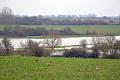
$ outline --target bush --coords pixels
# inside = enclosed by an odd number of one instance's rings
[[[41,47],[37,50],[36,49],[37,53],[36,51],[35,55],[32,56],[42,57],[41,56],[47,57],[45,56],[50,56],[51,52],[51,50],[49,49],[45,49]]]
[[[87,53],[86,50],[82,49],[78,49],[80,48],[77,49],[73,49],[65,51],[65,53],[63,53],[63,57],[76,57],[89,58],[98,58],[99,56],[99,54],[97,52],[93,51],[93,53]]]
[[[118,53],[114,53],[110,54],[105,54],[104,53],[103,58],[112,59],[120,59],[120,54]]]
[[[99,57],[98,54],[93,52],[94,53],[91,53],[87,54],[87,57],[90,58],[98,58]]]
[[[82,50],[78,49],[73,49],[69,50],[64,52],[66,53],[63,53],[63,56],[66,57],[86,57],[86,52]]]
[[[45,56],[49,56],[51,52],[49,49],[45,49],[45,48],[38,46],[40,45],[39,42],[35,42],[31,40],[29,40],[25,43],[23,43],[21,44],[22,48],[22,49],[17,50],[17,54],[19,55],[28,56],[39,56],[37,57]]]
[[[53,52],[52,51],[51,49],[43,49],[45,50],[42,56],[46,57],[47,56],[51,56],[49,55]]]

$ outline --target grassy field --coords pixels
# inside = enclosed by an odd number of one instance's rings
[[[74,31],[78,33],[82,33],[82,34],[86,33],[87,30],[92,31],[94,31],[102,33],[106,33],[110,32],[108,33],[120,34],[120,25],[68,25],[70,26],[66,25],[20,25],[27,28],[36,28],[43,27],[49,29],[62,30],[66,27],[69,27]],[[0,30],[3,30],[3,27],[5,26],[1,25],[0,26]]]
[[[7,57],[0,56],[0,80],[120,80],[120,60],[100,59],[91,59],[73,58],[52,58],[44,57],[40,58],[36,57],[30,57],[12,56],[5,56]]]

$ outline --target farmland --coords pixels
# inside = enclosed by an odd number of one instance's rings
[[[119,80],[120,78],[119,73],[120,75],[120,60],[104,59],[92,59],[74,58],[60,58],[42,57],[30,57],[12,56],[0,56],[0,80]],[[99,67],[98,69],[96,68]]]
[[[32,27],[30,28],[39,27],[44,27],[48,29],[62,30],[66,27],[70,27],[74,32],[81,33],[86,33],[87,30],[99,32],[104,33],[110,32],[111,33],[119,33],[120,29],[120,25],[76,25],[66,26],[62,25],[64,26],[60,25],[55,25],[41,26],[40,25],[36,26],[32,25],[28,26],[28,25],[24,27]]]
[[[93,31],[103,33],[107,33],[120,34],[120,25],[19,25],[27,28],[37,28],[42,27],[48,29],[61,30],[62,30],[66,27],[70,27],[72,31],[83,34],[87,33],[85,32],[87,31],[91,31],[92,32]],[[2,25],[0,25],[0,30],[3,30],[4,26]],[[16,25],[11,25],[14,26]]]

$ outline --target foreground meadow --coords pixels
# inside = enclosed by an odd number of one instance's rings
[[[59,58],[39,57],[29,57],[13,56],[9,56],[3,57],[5,56],[0,56],[0,80],[119,80],[120,78],[119,73],[120,75],[120,60],[104,59],[92,59],[74,58]]]

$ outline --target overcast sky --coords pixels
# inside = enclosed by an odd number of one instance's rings
[[[93,13],[98,15],[99,16],[116,16],[120,14],[120,0],[0,0],[0,10],[4,7],[8,7],[12,9],[14,13],[14,14],[19,15],[56,15],[60,14],[67,15],[80,15],[80,14],[84,15],[89,14],[93,14]]]

